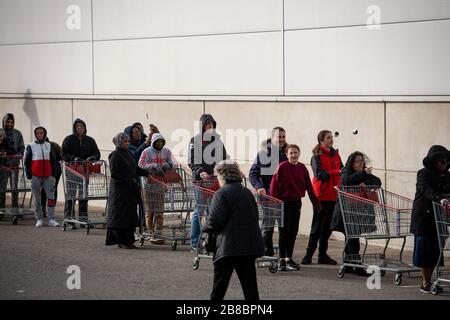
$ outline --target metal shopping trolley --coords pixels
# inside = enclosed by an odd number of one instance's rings
[[[258,207],[260,228],[264,223],[267,227],[270,223],[273,227],[276,220],[280,227],[282,224],[283,202],[267,195],[259,195],[255,192],[252,192]],[[214,177],[208,180],[198,181],[194,182],[194,190],[196,193],[196,205],[203,209],[199,211],[205,213],[200,215],[199,219],[200,223],[200,230],[202,224],[204,224],[210,208],[212,198],[219,187],[218,180]],[[199,268],[200,260],[205,258],[208,259],[213,259],[213,252],[208,252],[207,248],[208,236],[207,234],[202,234],[197,244],[196,254],[192,262],[192,267],[195,271]],[[272,274],[278,271],[278,258],[265,256],[256,259],[256,266],[262,268],[267,267]]]
[[[410,229],[411,215],[413,200],[387,191],[377,186],[342,186],[337,187],[346,237],[345,246],[350,239],[365,239],[364,252],[360,254],[350,255],[343,253],[343,263],[338,272],[338,277],[342,278],[345,273],[345,267],[362,268],[366,269],[370,266],[377,266],[380,270],[381,275],[384,275],[386,271],[395,273],[394,283],[399,286],[402,281],[402,274],[406,273],[411,277],[411,273],[420,271],[420,269],[403,262],[403,253],[407,237],[411,236]],[[400,252],[398,256],[388,257],[386,253],[391,239],[398,239],[402,240],[402,244]],[[384,240],[385,244],[382,252],[371,253],[367,253],[368,243],[369,240]]]
[[[34,211],[31,207],[31,181],[26,179],[26,175],[25,175],[22,156],[18,155],[12,155],[10,156],[4,156],[0,157],[0,217],[10,217],[13,225],[17,224],[19,219],[21,219],[25,216],[34,215]],[[11,205],[6,205],[7,194],[10,195],[11,201]],[[25,200],[28,192],[30,196],[29,202]]]
[[[171,241],[171,249],[175,252],[178,242],[186,243],[189,239],[189,228],[190,214],[193,208],[194,198],[192,187],[191,178],[184,169],[180,167],[166,172],[162,176],[154,175],[147,177],[141,177],[141,189],[144,211],[144,213],[151,213],[152,226],[147,226],[147,232],[143,232],[144,217],[140,216],[141,225],[137,239],[142,247],[147,239],[150,242],[161,240],[166,240]]]
[[[444,259],[445,254],[450,251],[450,241],[449,237],[450,233],[450,195],[446,195],[441,203],[433,202],[433,207],[436,224],[438,240],[440,249],[440,257],[437,264],[436,271],[436,278],[435,282],[431,285],[431,292],[436,295],[442,291],[440,284],[443,282],[450,283],[450,269],[441,267],[439,262]]]
[[[107,202],[104,210],[94,216],[92,212],[88,216],[88,212],[81,212],[85,214],[77,217],[75,213],[75,205],[76,201],[98,200],[108,200],[110,181],[110,173],[108,165],[104,160],[94,162],[88,161],[66,162],[62,162],[62,174],[65,196],[66,200],[72,200],[72,206],[70,216],[66,217],[63,222],[63,230],[66,230],[67,226],[77,224],[85,227],[88,235],[90,229],[98,225],[106,226],[106,220]]]

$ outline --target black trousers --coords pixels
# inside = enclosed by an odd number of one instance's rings
[[[348,255],[358,255],[360,250],[360,243],[359,239],[354,239],[354,238],[348,240],[346,245],[344,249],[345,254]]]
[[[319,242],[319,257],[324,257],[327,255],[328,245],[328,240],[332,232],[330,229],[334,209],[336,202],[334,201],[321,201],[322,211],[314,211],[309,240],[306,252],[306,256],[312,257]]]
[[[297,234],[298,233],[300,216],[301,205],[301,201],[284,201],[284,223],[282,228],[279,228],[279,254],[280,258],[292,258],[294,248]]]
[[[255,261],[255,257],[244,256],[239,257],[226,257],[219,260],[214,264],[214,280],[212,292],[210,297],[212,301],[220,301],[224,299],[233,271],[236,270],[244,295],[245,300],[259,300],[259,296],[257,284]]]

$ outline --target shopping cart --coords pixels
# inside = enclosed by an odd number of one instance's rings
[[[377,186],[342,186],[337,188],[346,237],[345,247],[350,239],[365,239],[364,253],[351,255],[343,253],[343,263],[338,272],[338,278],[344,277],[346,267],[361,268],[366,269],[370,266],[375,266],[379,268],[381,275],[384,275],[386,271],[395,273],[394,282],[397,285],[401,285],[403,273],[407,273],[410,278],[412,273],[421,271],[410,264],[404,263],[402,258],[407,236],[411,236],[410,230],[411,214],[413,201],[407,198],[387,191]],[[386,253],[390,242],[393,238],[402,240],[401,250],[397,256],[388,257]],[[384,240],[385,244],[382,252],[371,253],[367,253],[368,243],[369,240]]]
[[[441,253],[437,264],[436,271],[436,281],[432,284],[431,289],[432,294],[439,294],[442,290],[440,285],[442,281],[443,282],[450,283],[450,269],[441,267],[439,262],[444,258],[445,254],[450,251],[450,241],[449,237],[450,233],[450,195],[446,195],[441,203],[433,202],[433,207],[436,224],[438,240]]]
[[[34,215],[34,211],[31,207],[32,198],[31,195],[31,181],[26,179],[26,175],[25,175],[22,156],[18,155],[13,155],[7,156],[0,157],[0,218],[5,217],[10,217],[13,225],[17,224],[19,219],[23,219],[24,216]],[[6,194],[11,195],[7,197],[11,199],[11,205],[6,205]],[[26,198],[28,192],[30,195],[29,202],[26,204]]]
[[[184,244],[189,240],[189,218],[193,207],[194,199],[191,180],[191,176],[186,173],[185,169],[179,167],[164,173],[164,175],[154,175],[147,177],[141,177],[141,191],[143,202],[144,212],[152,212],[154,224],[153,230],[148,230],[148,232],[144,232],[143,227],[145,217],[141,215],[140,219],[141,223],[139,233],[136,237],[142,247],[145,241],[153,242],[152,238],[171,241],[171,250],[176,251],[178,241]],[[158,221],[162,215],[163,221],[162,225],[158,226]]]
[[[259,216],[260,228],[263,224],[267,227],[270,223],[273,227],[276,220],[280,226],[283,225],[282,219],[283,215],[283,202],[267,195],[259,195],[255,192],[252,192],[255,198],[257,204]],[[214,181],[215,177],[210,179],[194,183],[194,190],[198,193],[196,205],[200,207],[204,213],[199,217],[200,227],[204,224],[209,211],[212,199],[215,193],[218,189],[218,183]],[[208,234],[202,234],[199,241],[197,243],[196,254],[192,263],[192,268],[195,270],[199,269],[200,259],[213,259],[213,252],[207,251]],[[260,268],[268,268],[270,273],[274,273],[278,271],[278,259],[275,257],[264,256],[256,259],[256,266]]]
[[[99,225],[106,226],[106,222],[107,202],[104,209],[99,215],[95,216],[91,213],[89,217],[87,212],[82,212],[84,215],[76,217],[75,212],[75,205],[76,201],[98,200],[107,200],[108,198],[110,183],[110,174],[108,165],[104,160],[94,162],[88,161],[66,162],[62,162],[62,174],[65,197],[66,200],[72,200],[72,206],[70,216],[65,218],[63,222],[63,230],[65,231],[68,225],[73,225],[77,224],[85,227],[87,235],[89,230]]]

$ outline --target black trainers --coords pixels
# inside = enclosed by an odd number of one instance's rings
[[[420,292],[425,293],[431,293],[431,284],[429,284],[426,286],[421,285],[420,290]]]
[[[278,267],[278,271],[287,271],[286,261],[284,259],[280,259],[279,262]]]
[[[327,255],[323,256],[318,258],[318,264],[319,264],[336,265],[337,263],[337,262]]]
[[[287,269],[290,270],[296,270],[296,271],[300,269],[300,267],[295,261],[291,259],[292,260],[289,260],[286,264]]]
[[[302,265],[308,265],[312,264],[312,257],[307,255],[305,255],[301,262]]]

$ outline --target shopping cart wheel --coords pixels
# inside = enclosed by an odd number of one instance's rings
[[[276,273],[278,270],[278,264],[276,262],[272,262],[269,267],[269,272],[272,273]]]
[[[431,287],[431,291],[433,295],[437,295],[438,293],[442,292],[442,289],[437,282],[434,282]]]
[[[140,246],[143,246],[144,244],[145,239],[144,236],[141,236],[139,242]]]
[[[343,278],[345,274],[345,266],[341,266],[339,269],[337,274],[338,278]]]
[[[177,247],[177,242],[175,241],[173,241],[171,245],[171,249],[172,251],[176,251]]]
[[[400,285],[402,282],[402,274],[397,274],[395,275],[394,284],[396,285]]]
[[[86,235],[89,235],[90,230],[90,226],[88,225],[87,224],[85,228],[86,230]]]
[[[192,268],[193,270],[197,270],[199,267],[200,260],[197,256],[195,259],[194,257],[192,264]]]
[[[67,224],[65,223],[63,223],[63,228],[62,226],[63,231],[66,231],[67,227]]]
[[[17,216],[13,216],[12,219],[12,223],[13,225],[17,225],[18,221],[18,217]]]

